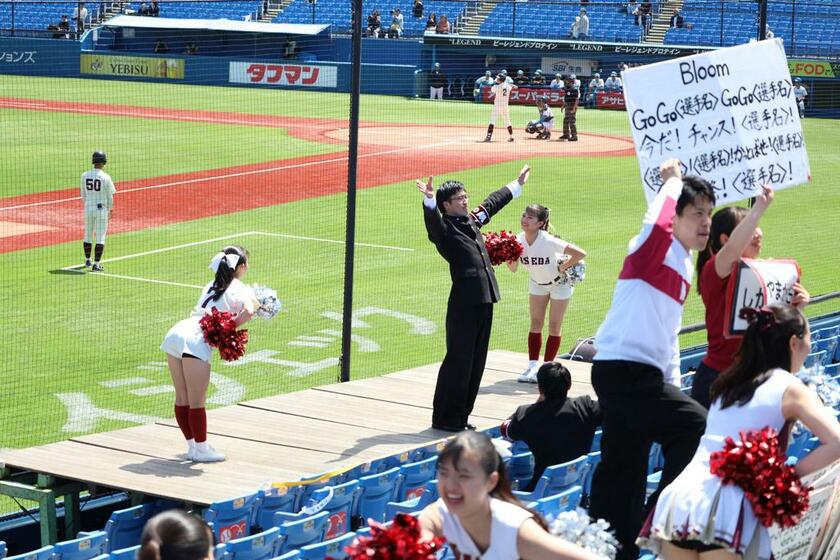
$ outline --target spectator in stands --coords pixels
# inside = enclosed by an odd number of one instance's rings
[[[774,33],[770,28],[769,24],[766,24],[765,29],[765,39],[771,39],[775,37]]]
[[[400,8],[396,8],[391,12],[392,20],[389,32],[389,37],[394,38],[399,38],[402,36],[404,28],[404,17],[401,12]]]
[[[137,560],[199,560],[212,559],[214,540],[212,532],[206,523],[199,517],[181,510],[171,509],[152,517],[146,524],[141,535],[140,548],[137,553]]]
[[[500,73],[505,79],[506,84],[507,83],[514,83],[514,80],[509,76],[507,71],[506,69],[502,69]]]
[[[367,18],[367,30],[369,36],[378,37],[381,26],[381,18],[380,14],[378,10],[374,10]]]
[[[69,39],[70,37],[69,33],[71,28],[70,23],[66,14],[61,16],[61,20],[56,26],[59,33],[54,34],[52,38],[63,39]]]
[[[620,11],[625,13],[629,15],[635,15],[638,8],[637,0],[630,0],[625,3]]]
[[[451,32],[451,28],[447,16],[444,14],[439,18],[435,28],[437,34],[447,34]]]
[[[287,59],[292,59],[296,58],[297,54],[297,48],[296,41],[290,39],[285,42],[283,49],[283,57]]]
[[[474,97],[476,101],[480,101],[481,97],[481,93],[482,88],[488,88],[493,86],[495,82],[492,76],[492,72],[489,70],[487,70],[484,75],[478,78],[474,83]]]
[[[150,5],[149,8],[148,12],[148,16],[155,17],[159,17],[160,13],[160,8],[158,4],[157,0],[153,0]]]
[[[583,40],[588,39],[589,35],[589,18],[587,14],[587,10],[585,8],[581,8],[579,15],[578,34],[576,38]]]
[[[433,31],[435,30],[437,25],[437,20],[436,15],[433,11],[429,16],[426,23],[426,31]]]
[[[573,460],[590,452],[595,431],[600,425],[602,416],[599,405],[588,396],[568,398],[568,392],[572,384],[571,374],[567,368],[558,362],[549,362],[542,365],[536,373],[539,395],[536,403],[519,407],[511,417],[502,424],[501,431],[503,436],[515,441],[524,441],[534,456],[535,464],[533,477],[524,490],[530,493],[547,467]]]
[[[138,9],[137,14],[140,16],[148,16],[149,14],[149,9],[148,5],[144,2],[141,2],[141,3]]]
[[[159,54],[166,53],[169,51],[169,50],[166,44],[160,39],[158,39],[155,44],[154,47],[154,52]]]
[[[577,78],[576,73],[575,75],[574,73],[570,75],[570,79],[571,79],[573,83],[573,87],[580,92],[581,88],[581,80]]]
[[[198,48],[195,44],[194,42],[190,41],[186,43],[184,53],[188,55],[194,55],[198,53]]]
[[[555,73],[554,78],[550,84],[550,88],[553,89],[562,89],[564,84],[564,82],[560,73]]]
[[[679,9],[675,9],[674,13],[671,18],[670,23],[670,28],[681,28],[685,27],[685,19],[681,14]]]
[[[618,77],[617,72],[613,71],[604,83],[604,90],[614,92],[623,90],[623,85],[622,81],[620,77]]]
[[[635,25],[641,25],[645,34],[649,31],[652,17],[651,19],[652,3],[648,0],[644,0],[636,11]]]
[[[442,101],[443,95],[443,88],[448,85],[448,81],[444,73],[442,72],[440,63],[435,62],[432,70],[429,75],[430,99],[431,100],[437,99]]]
[[[605,90],[605,82],[600,76],[600,74],[596,72],[593,76],[588,85],[584,106],[594,107],[596,104],[597,93]]]
[[[530,85],[533,87],[545,87],[546,85],[545,79],[541,70],[537,69],[534,74],[534,75],[531,79]]]
[[[519,87],[530,87],[530,81],[522,69],[517,71],[516,77],[513,79],[513,83]]]
[[[76,25],[77,32],[82,32],[84,29],[87,21],[88,15],[88,11],[86,7],[84,2],[80,2],[73,10],[72,18]]]
[[[422,0],[414,0],[412,11],[412,16],[415,18],[422,18],[424,11],[424,6]]]

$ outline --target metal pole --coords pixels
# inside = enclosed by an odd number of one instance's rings
[[[758,40],[766,40],[767,15],[767,0],[758,0],[759,5],[758,30]]]
[[[356,205],[356,181],[358,157],[358,137],[361,67],[361,50],[362,14],[363,0],[352,0],[352,9],[355,14],[352,24],[351,83],[347,192],[345,248],[344,291],[342,333],[342,345],[340,365],[340,382],[350,381],[350,368],[353,298],[354,260]]]
[[[517,2],[518,1],[514,0],[513,4],[512,25],[511,36],[514,37],[516,36],[516,28],[517,6]]]

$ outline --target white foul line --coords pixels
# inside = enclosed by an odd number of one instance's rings
[[[234,173],[172,182],[117,191],[116,195],[132,192],[165,188],[175,186],[243,176],[267,173],[283,170],[347,161],[349,156],[341,157],[302,163]],[[450,140],[445,142],[423,145],[415,147],[405,147],[359,155],[358,159],[375,157],[419,149],[423,149],[439,147],[456,144]],[[81,200],[81,196],[65,198],[6,207],[0,207],[0,211],[56,204],[73,201]]]
[[[89,272],[88,274],[128,280],[167,285],[190,288],[193,289],[201,289],[205,286],[187,284],[168,281],[121,275],[103,272]]]

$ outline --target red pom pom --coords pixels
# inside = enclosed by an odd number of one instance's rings
[[[522,254],[524,249],[521,243],[517,240],[515,235],[508,231],[502,230],[500,233],[490,232],[484,236],[485,246],[490,257],[492,265],[496,266],[508,261],[517,260]]]
[[[226,361],[234,361],[242,357],[245,353],[245,347],[248,341],[248,330],[237,330],[234,315],[229,312],[220,311],[215,308],[211,308],[210,313],[203,316],[199,321],[206,342],[212,347],[218,348],[221,358]]]
[[[382,525],[376,524],[371,524],[371,537],[358,537],[351,546],[346,547],[349,560],[435,560],[437,554],[441,549],[445,541],[439,537],[428,541],[420,541],[421,533],[418,520],[413,516],[406,514],[397,514],[391,526],[387,528]]]
[[[734,484],[740,487],[751,504],[756,517],[763,526],[768,527],[775,523],[783,528],[794,526],[808,509],[811,488],[803,486],[793,467],[785,464],[785,456],[776,433],[772,428],[767,427],[758,432],[740,432],[740,441],[736,443],[732,438],[726,438],[723,450],[710,454],[710,467],[711,473],[721,478],[724,484]]]

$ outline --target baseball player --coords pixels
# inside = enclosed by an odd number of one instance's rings
[[[92,156],[92,163],[94,168],[82,174],[80,187],[84,210],[85,227],[83,244],[85,257],[85,267],[91,267],[92,272],[104,270],[100,262],[104,250],[105,238],[109,220],[113,210],[115,189],[112,179],[103,169],[107,162],[106,154],[101,151],[95,151]],[[96,241],[93,264],[91,259],[92,242],[95,236]]]
[[[576,113],[579,103],[579,90],[574,87],[574,81],[573,74],[565,78],[564,108],[562,109],[565,113],[563,124],[563,134],[558,140],[578,141],[576,123]]]
[[[553,111],[548,105],[548,100],[547,96],[543,95],[537,98],[537,106],[539,113],[539,118],[535,121],[530,121],[526,127],[526,132],[530,134],[537,133],[537,139],[549,140],[551,136],[551,129],[553,129],[554,119]]]
[[[793,91],[795,96],[797,105],[799,112],[800,118],[804,118],[805,103],[805,99],[808,95],[807,89],[802,85],[802,79],[797,77],[794,81],[795,86]]]
[[[510,93],[519,86],[507,82],[505,75],[499,74],[496,77],[495,84],[491,89],[491,94],[494,98],[494,104],[486,137],[484,142],[491,142],[492,135],[497,117],[504,117],[509,135],[509,142],[514,142],[513,131],[509,114],[509,103]]]

